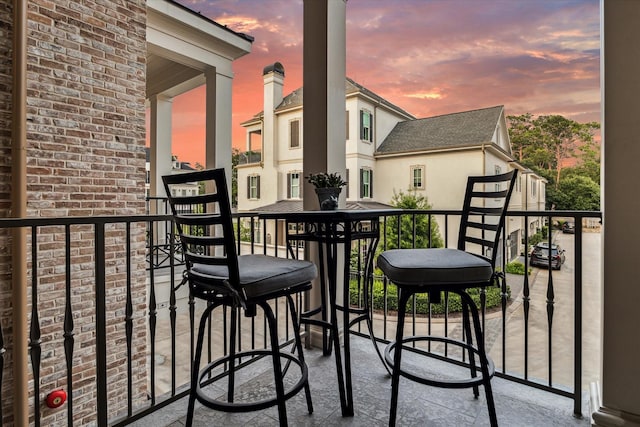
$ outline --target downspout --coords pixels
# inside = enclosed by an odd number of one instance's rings
[[[12,131],[11,173],[12,177],[11,196],[11,217],[25,218],[27,210],[26,159],[26,121],[27,73],[26,69],[27,57],[27,0],[14,0],[13,39]],[[13,319],[12,323],[13,339],[13,404],[14,426],[25,426],[29,424],[28,411],[28,378],[27,374],[28,360],[27,319],[27,249],[26,228],[12,228],[12,291],[13,295],[12,308]]]

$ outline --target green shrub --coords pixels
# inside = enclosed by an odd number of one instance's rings
[[[518,261],[515,261],[508,263],[505,268],[506,273],[522,275],[524,275],[525,270],[524,269],[524,264]],[[531,269],[529,269],[528,274],[531,274]]]
[[[385,304],[384,283],[379,280],[374,280],[373,285],[373,310],[385,310]],[[501,306],[501,289],[494,287],[486,287],[486,308],[489,309]],[[390,283],[387,285],[386,304],[387,311],[397,311],[398,306],[397,289],[395,285]],[[415,297],[416,314],[428,314],[428,307],[429,301],[428,294],[416,294]],[[449,293],[448,304],[448,312],[453,313],[460,312],[462,308],[460,298],[456,293]],[[361,305],[361,296],[358,291],[357,281],[351,279],[350,284],[350,303],[353,305]],[[431,313],[435,315],[442,315],[446,312],[444,291],[441,296],[441,302],[436,304],[431,304]],[[467,291],[476,305],[480,307],[480,288],[471,288]],[[407,306],[407,314],[413,314],[414,299],[410,299]],[[506,298],[509,299],[511,294],[510,288],[507,285],[507,293]]]

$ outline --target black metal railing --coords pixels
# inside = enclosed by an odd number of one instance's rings
[[[36,426],[50,423],[76,425],[90,421],[100,425],[128,425],[188,394],[189,371],[194,339],[194,320],[201,309],[181,283],[183,266],[172,223],[161,200],[155,200],[149,215],[133,216],[0,219],[0,231],[17,227],[28,228],[30,237],[29,270],[30,313],[29,339],[32,419]],[[506,222],[519,222],[525,226],[505,228],[523,230],[517,235],[504,234],[501,267],[505,271],[509,259],[520,257],[526,271],[529,267],[529,244],[535,232],[563,217],[575,221],[575,234],[572,240],[572,292],[557,288],[560,273],[545,268],[533,269],[535,277],[525,274],[516,296],[507,287],[517,285],[509,274],[500,294],[500,302],[495,312],[487,309],[486,296],[481,297],[484,329],[493,331],[487,341],[488,350],[496,362],[499,376],[573,399],[575,415],[581,414],[583,379],[583,239],[587,220],[598,224],[602,213],[575,211],[511,211]],[[433,244],[431,231],[437,222],[444,245],[456,241],[458,211],[430,210],[426,211],[406,211],[401,215],[411,227],[401,226],[398,220],[394,233],[389,233],[390,216],[382,220],[380,250],[392,246],[391,235],[398,247],[403,236],[409,234],[408,242]],[[238,253],[268,253],[279,256],[289,256],[285,246],[286,231],[276,222],[259,221],[257,214],[236,215]],[[444,315],[436,316],[428,305],[424,312],[413,310],[412,331],[431,333],[434,328],[443,328],[445,334],[455,333],[455,315],[446,309]],[[241,330],[237,338],[239,347],[263,348],[268,345],[266,328],[261,318],[239,319]],[[387,324],[395,314],[389,310],[390,284],[381,277],[382,289],[374,317],[376,338],[384,342],[394,337]],[[43,409],[43,396],[57,388],[67,390],[66,416]],[[228,337],[209,326],[207,349],[209,361],[227,352]],[[359,252],[355,247],[351,263],[354,274],[353,292],[358,295],[366,278],[361,275]],[[7,366],[6,327],[4,322],[0,328],[0,368]],[[559,308],[572,310],[572,323],[557,325]],[[446,348],[441,355],[434,349],[416,349],[439,357],[453,358]],[[557,379],[557,372],[567,370],[574,372],[572,380]],[[427,236],[418,235],[422,216],[427,218]],[[550,228],[544,240],[551,245],[559,235]],[[569,367],[559,366],[556,354],[562,351],[564,365],[569,352]],[[283,337],[286,342],[291,340],[289,325],[283,321]],[[226,326],[229,314],[223,311],[216,320]],[[510,341],[516,327],[519,337],[517,345]],[[513,253],[513,247],[524,247],[523,255]],[[297,256],[304,256],[303,246],[296,246]],[[567,352],[567,332],[574,346]],[[0,383],[0,394],[11,389]],[[542,304],[536,299],[539,294],[545,295]],[[540,334],[544,335],[544,345],[540,345]],[[561,327],[562,339],[556,338]],[[594,258],[602,259],[599,251]]]

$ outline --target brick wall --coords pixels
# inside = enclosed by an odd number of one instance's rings
[[[146,9],[145,0],[28,0],[28,32],[27,159],[28,215],[32,217],[52,217],[144,214],[145,153],[145,41]],[[95,384],[95,279],[93,229],[89,226],[74,226],[71,230],[71,281],[75,344],[73,357],[74,397],[74,424],[84,425],[95,420],[96,405]],[[64,227],[42,227],[37,234],[37,266],[29,264],[29,271],[37,267],[38,310],[42,347],[40,386],[41,397],[58,388],[67,388],[63,330],[65,300]],[[126,297],[125,232],[123,225],[108,225],[106,235],[106,287],[109,388],[109,415],[113,417],[125,410],[127,385],[124,307]],[[132,296],[134,308],[133,379],[134,405],[146,401],[145,269],[145,230],[142,224],[132,228]],[[0,213],[7,210],[9,165],[10,126],[7,122],[11,70],[9,49],[11,37],[4,35],[11,19],[10,0],[0,0],[0,54]],[[42,425],[66,425],[66,411],[64,407],[57,410],[42,408]],[[6,263],[0,240],[0,308],[5,316],[7,290]],[[10,418],[10,403],[3,393],[3,413]]]

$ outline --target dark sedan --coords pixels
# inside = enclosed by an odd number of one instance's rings
[[[531,266],[549,267],[549,246],[547,242],[543,242],[537,244],[531,252],[530,261]],[[551,268],[555,270],[560,270],[562,265],[565,261],[565,256],[564,251],[559,245],[553,244],[551,246]]]
[[[575,223],[573,222],[568,221],[564,223],[562,227],[562,232],[566,234],[575,234]]]

